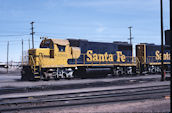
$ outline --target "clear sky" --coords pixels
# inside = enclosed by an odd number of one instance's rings
[[[38,48],[40,41],[40,37],[45,36],[52,38],[57,38],[64,39],[69,38],[86,39],[90,41],[112,42],[115,41],[128,41],[129,35],[129,31],[128,27],[131,26],[133,27],[132,31],[132,35],[134,38],[132,42],[136,44],[145,42],[150,43],[160,44],[160,0],[0,0],[0,39],[0,62],[6,62],[6,57],[7,41],[10,41],[9,60],[17,61],[21,61],[21,49],[22,51],[21,41],[23,38],[24,42],[24,50],[27,51],[29,47],[28,43],[28,39],[32,40],[30,35],[31,29],[30,21],[35,21],[34,27],[35,35],[35,47]],[[169,0],[163,0],[164,12],[164,30],[169,29]]]

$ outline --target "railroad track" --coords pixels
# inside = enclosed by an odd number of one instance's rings
[[[19,93],[29,92],[40,91],[57,90],[62,89],[60,90],[73,89],[78,89],[83,88],[96,87],[113,86],[118,86],[122,84],[123,85],[137,84],[141,82],[143,83],[144,81],[144,83],[154,81],[159,81],[159,78],[146,78],[148,79],[142,78],[138,78],[136,79],[129,79],[114,81],[116,80],[112,81],[101,81],[86,83],[81,83],[83,84],[79,83],[72,84],[68,85],[70,84],[56,85],[47,85],[31,87],[4,87],[0,88],[0,95],[4,94]]]
[[[159,85],[159,86],[139,87],[134,88],[116,89],[110,90],[92,91],[82,92],[63,94],[58,94],[50,95],[38,96],[26,97],[8,98],[0,99],[0,112],[11,111],[30,110],[47,108],[56,107],[60,107],[73,106],[80,105],[93,104],[109,102],[113,102],[130,101],[141,100],[148,99],[161,98],[165,96],[170,95],[170,85]]]

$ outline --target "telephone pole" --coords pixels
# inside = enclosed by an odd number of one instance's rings
[[[9,51],[9,42],[8,40],[7,47],[7,74],[8,72],[8,67],[9,69],[8,63]]]
[[[22,40],[22,66],[23,64],[23,38]]]
[[[170,57],[171,55],[171,61],[170,59],[171,63],[171,69],[172,67],[172,0],[170,0],[169,4],[170,2],[170,55],[171,53]],[[171,76],[172,74],[172,68],[171,70]],[[170,78],[171,78],[171,77],[170,76]]]
[[[130,38],[127,40],[130,40],[130,44],[132,44],[132,40],[133,38],[131,32],[131,27],[132,29],[131,25],[129,28],[128,26],[130,33]]]
[[[31,28],[32,32],[30,33],[32,36],[32,48],[34,48],[34,36],[35,32],[33,31],[34,29],[33,24],[34,24],[33,20],[30,24],[31,24]]]
[[[165,77],[164,79],[164,60],[163,62],[164,58],[164,53],[163,40],[163,4],[162,0],[160,0],[160,8],[161,12],[160,10],[161,20],[161,81],[164,81]]]

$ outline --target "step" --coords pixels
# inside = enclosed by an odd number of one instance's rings
[[[40,73],[38,73],[38,72],[34,72],[35,75]]]

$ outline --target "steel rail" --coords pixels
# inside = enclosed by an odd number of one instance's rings
[[[166,87],[158,89],[147,90],[147,91],[145,90],[133,92],[129,91],[124,93],[125,92],[117,93],[104,94],[90,95],[82,96],[59,98],[48,98],[29,101],[26,102],[12,103],[1,104],[0,111],[6,111],[25,110],[32,109],[43,108],[54,107],[59,107],[66,106],[77,105],[77,103],[80,103],[80,105],[83,104],[88,103],[88,104],[101,102],[102,100],[106,99],[104,100],[110,99],[110,100],[106,101],[113,101],[111,99],[114,98],[113,102],[126,101],[130,100],[130,102],[133,98],[133,100],[137,99],[141,100],[147,98],[155,97],[156,96],[160,97],[165,95],[169,95],[170,91],[170,85],[168,88]],[[55,106],[54,104],[52,105],[44,105],[46,103],[55,103]],[[4,107],[5,106],[12,106],[16,105],[16,106],[12,108]],[[24,104],[27,106],[24,107],[19,106]],[[71,101],[70,103],[65,103],[68,102]],[[39,105],[37,104],[43,104],[43,105]],[[129,97],[130,97],[130,99],[126,98]],[[82,101],[86,101],[84,102],[82,103]],[[28,107],[27,105],[28,103],[29,105]],[[75,102],[76,101],[78,102]]]
[[[90,91],[86,91],[76,92],[70,93],[56,94],[46,95],[32,96],[17,97],[2,98],[0,100],[0,104],[1,106],[1,102],[4,100],[11,99],[9,100],[18,99],[28,99],[28,97],[36,98],[39,97],[44,97],[47,96],[45,97],[50,96],[48,97],[52,96],[50,97],[55,96],[64,96],[68,95],[66,96],[71,95],[75,95],[86,94],[93,93],[91,94],[95,93],[108,92],[108,93],[114,91],[120,91],[135,90],[139,90],[143,89],[144,91],[144,87],[146,89],[147,88],[148,89],[157,88],[164,87],[162,88],[167,87],[171,87],[168,85],[159,85],[155,86],[147,86],[137,87],[125,88],[119,89],[121,88],[115,89],[102,90]]]
[[[17,107],[1,109],[0,111],[2,112],[5,111],[14,111],[27,110],[40,109],[47,108],[58,107],[73,106],[79,105],[92,104],[102,103],[107,102],[105,103],[110,102],[115,102],[130,101],[140,100],[149,99],[153,99],[163,97],[165,95],[167,95],[167,93],[161,92],[155,96],[155,94],[147,94],[146,96],[144,95],[139,95],[136,97],[132,97],[137,95],[124,96],[121,98],[118,97],[118,98],[111,97],[109,100],[109,97],[107,101],[107,99],[103,99],[103,101],[101,100],[95,100],[95,97],[94,100],[88,101],[88,98],[86,102],[80,102],[81,100],[74,102],[69,102],[69,103],[68,105],[68,101],[66,101],[62,103],[63,102],[59,103],[53,103],[50,105],[38,106],[38,104],[33,104],[32,106],[26,107]]]
[[[2,101],[7,100],[14,100],[19,99],[17,100],[21,99],[19,100],[24,99],[28,99],[29,97],[36,98],[42,98],[47,97],[60,96],[58,97],[62,96],[77,95],[82,95],[82,96],[91,94],[92,96],[94,92],[95,93],[102,93],[102,92],[110,94],[108,93],[118,91],[128,92],[126,91],[130,90],[137,90],[135,91],[139,90],[139,91],[151,89],[152,91],[152,87],[154,89],[156,88],[161,89],[159,88],[163,87],[161,88],[170,87],[169,85],[160,85],[158,86],[151,86],[145,87],[147,86],[143,87],[134,87],[130,88],[116,89],[101,90],[95,91],[86,91],[76,92],[70,93],[56,94],[46,95],[32,96],[17,97],[2,98],[0,100],[0,106],[2,102]]]
[[[41,91],[46,89],[46,91],[49,90],[58,90],[58,88],[65,89],[70,89],[72,88],[68,87],[70,85],[65,84],[67,85],[61,86],[63,85],[57,85],[59,86],[54,85],[49,87],[50,86],[43,86],[43,89],[41,86],[31,87],[14,87],[16,88],[12,87],[9,88],[5,87],[1,87],[0,90],[0,95],[14,93],[19,93],[30,92],[34,92],[35,90],[39,90]],[[131,79],[135,82],[129,82],[132,80],[128,79],[124,80],[119,80],[119,83],[114,83],[117,81],[112,82],[114,81],[108,82],[103,82],[104,85],[103,85],[99,83],[98,84],[95,82],[84,85],[85,84],[72,84],[73,88],[77,89],[82,88],[93,87],[91,86],[96,87],[100,87],[105,86],[109,85],[107,86],[117,85],[119,86],[121,84],[125,85],[129,84],[140,83],[140,81],[142,81],[146,83],[147,82],[159,80],[159,78],[146,78],[148,79],[142,78],[137,78],[139,79],[135,78],[137,79]],[[123,78],[122,76],[121,78]],[[130,78],[132,78],[131,76]]]

